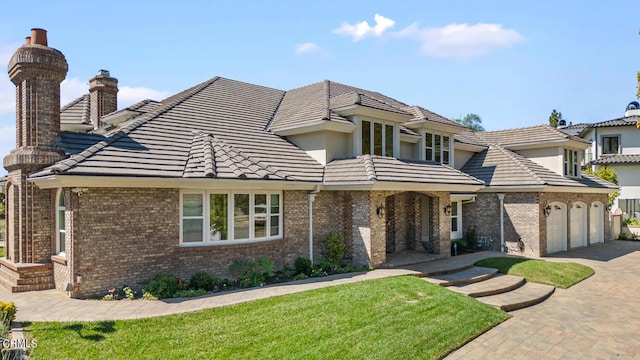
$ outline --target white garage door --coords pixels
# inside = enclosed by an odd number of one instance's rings
[[[587,246],[587,205],[582,202],[577,202],[572,204],[570,214],[570,220],[571,248],[582,247]]]
[[[599,202],[595,202],[591,204],[590,213],[590,231],[589,235],[591,244],[596,243],[600,243],[604,242],[604,205]]]
[[[547,218],[547,253],[551,253],[566,250],[567,238],[567,214],[566,205],[561,203],[551,203],[550,205],[549,215]]]

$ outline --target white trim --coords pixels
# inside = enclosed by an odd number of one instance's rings
[[[406,182],[382,182],[363,181],[359,182],[344,182],[324,183],[324,190],[368,191],[375,190],[404,191],[421,191],[428,192],[432,191],[459,192],[475,192],[484,187],[484,185],[435,184],[431,184]]]
[[[283,220],[284,216],[283,207],[283,195],[282,191],[271,191],[259,190],[245,191],[242,189],[236,189],[228,191],[202,190],[181,189],[180,194],[180,227],[179,246],[184,247],[242,244],[275,240],[279,240],[283,238]],[[210,227],[210,194],[223,194],[227,196],[227,240],[212,240],[209,235]],[[235,239],[235,230],[234,225],[235,215],[234,213],[235,201],[234,195],[249,194],[249,212],[248,216],[249,220],[249,238],[243,239]],[[255,238],[255,195],[266,195],[265,229],[267,236],[265,237]],[[198,194],[202,196],[202,216],[185,217],[183,213],[183,200],[185,194]],[[183,224],[185,219],[202,219],[202,228],[201,241],[193,242],[184,242]],[[271,216],[278,216],[278,235],[270,236],[271,226]],[[271,213],[271,195],[278,195],[278,213]]]
[[[309,123],[302,125],[297,125],[279,128],[269,129],[275,134],[281,136],[288,136],[309,133],[327,130],[331,131],[347,133],[353,132],[356,128],[355,124],[325,120],[320,120],[315,122]]]
[[[451,200],[452,210],[450,217],[450,220],[456,219],[457,231],[450,230],[450,238],[453,240],[457,240],[462,238],[462,206],[461,201],[457,201]],[[453,209],[455,205],[455,209],[456,215],[454,215],[454,211]]]
[[[56,237],[55,252],[58,256],[65,257],[65,252],[61,250],[61,241],[66,241],[66,221],[65,217],[66,209],[64,195],[64,189],[61,188],[57,190],[55,200],[55,218],[56,226],[55,224],[56,233]],[[60,222],[62,216],[64,228],[60,229]],[[65,238],[61,240],[61,234],[65,234]],[[60,205],[60,201],[62,198],[62,205]]]
[[[51,175],[41,177],[28,179],[34,183],[41,189],[50,189],[64,187],[110,188],[171,188],[192,189],[196,190],[205,188],[211,190],[245,189],[249,190],[258,188],[268,190],[313,190],[320,182],[293,181],[271,180],[248,180],[226,179],[198,178],[168,178],[146,177],[95,176],[79,175]]]
[[[379,122],[393,122],[397,124],[402,124],[410,120],[414,116],[410,114],[403,114],[385,110],[377,109],[359,105],[351,105],[332,109],[330,110],[343,117],[356,116],[363,116],[367,118],[372,118]]]

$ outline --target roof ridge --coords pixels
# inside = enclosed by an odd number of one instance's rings
[[[280,99],[271,116],[264,129],[264,131],[269,131],[272,124],[278,113],[288,91],[278,90],[282,92],[281,98]]]
[[[198,93],[219,79],[219,77],[215,77],[192,88],[191,91],[184,92],[183,95],[176,98],[172,101],[147,114],[141,116],[130,123],[112,136],[98,143],[91,146],[74,156],[63,160],[52,166],[51,173],[58,173],[66,171],[76,165],[81,161],[93,155],[105,147],[113,143],[128,134],[135,129],[152,119],[162,114]]]
[[[217,174],[216,171],[215,161],[213,153],[214,149],[213,144],[213,140],[212,135],[206,134],[203,138],[203,143],[204,169],[205,177],[216,177]]]
[[[85,99],[88,98],[84,103],[83,109],[82,110],[83,112],[82,117],[82,121],[88,123],[88,124],[92,124],[91,119],[91,106],[90,95],[84,95]]]
[[[374,164],[372,156],[369,154],[366,154],[362,155],[363,160],[365,172],[367,177],[369,181],[376,181],[377,177],[375,169],[375,164]]]
[[[518,157],[516,153],[504,148],[498,144],[489,144],[490,148],[493,147],[515,162],[515,163],[527,173],[533,177],[539,184],[545,184],[546,182],[532,170]]]

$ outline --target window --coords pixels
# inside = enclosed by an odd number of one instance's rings
[[[461,202],[457,201],[452,201],[450,205],[451,205],[451,213],[450,217],[451,225],[451,239],[458,239],[462,238],[461,210]]]
[[[618,154],[619,152],[619,136],[603,136],[602,139],[602,154]]]
[[[222,243],[232,241],[247,241],[273,239],[282,235],[281,193],[249,193],[245,192],[227,193],[196,191],[182,193],[181,202],[181,243],[187,245],[196,245],[206,243]],[[208,232],[203,231],[208,228]]]
[[[574,177],[579,176],[579,172],[578,151],[569,149],[564,149],[564,154],[563,158],[564,166],[564,176],[570,176]]]
[[[450,147],[451,146],[450,137],[446,135],[435,134],[429,133],[425,133],[425,160],[432,161],[447,165],[450,164],[450,156],[451,152]]]
[[[376,122],[367,121],[363,120],[362,122],[362,145],[361,143],[362,154],[380,155],[382,156],[393,157],[394,135],[394,127],[395,126]]]
[[[59,189],[56,198],[56,253],[60,255],[64,255],[65,251],[65,238],[66,233],[65,226],[66,228],[65,217],[65,209],[66,211],[65,202],[64,191],[61,189]]]

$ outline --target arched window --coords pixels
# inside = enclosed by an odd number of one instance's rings
[[[60,188],[57,193],[56,200],[56,253],[64,256],[65,250],[65,202],[64,191]]]

